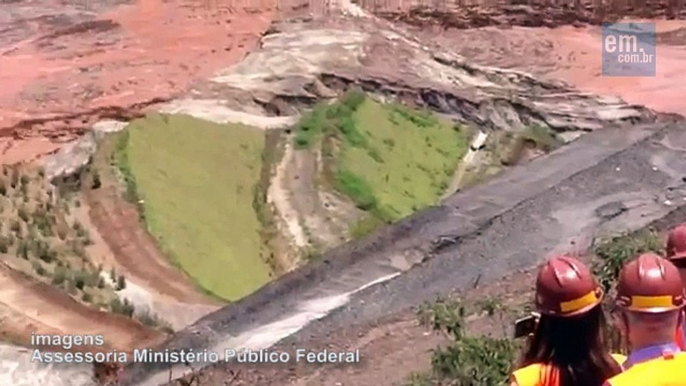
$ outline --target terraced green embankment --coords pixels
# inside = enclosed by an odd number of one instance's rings
[[[340,192],[351,198],[359,208],[364,210],[370,215],[351,228],[352,235],[365,234],[382,222],[393,222],[437,201],[448,186],[456,168],[467,148],[467,134],[451,122],[438,118],[429,112],[418,111],[396,104],[382,104],[355,91],[345,95],[340,102],[328,105],[322,104],[316,107],[312,113],[303,119],[296,136],[296,145],[300,148],[310,148],[320,145],[325,158],[327,180]]]
[[[254,291],[269,280],[272,268],[265,257],[277,252],[271,249],[264,230],[274,224],[265,224],[263,209],[275,209],[270,206],[255,207],[256,193],[266,191],[263,169],[265,131],[240,125],[221,125],[184,116],[153,115],[131,123],[121,137],[116,157],[117,163],[127,182],[129,199],[141,202],[142,219],[167,256],[194,279],[205,290],[228,300],[236,300]],[[381,104],[359,93],[347,93],[338,103],[319,105],[301,121],[297,129],[296,144],[301,150],[318,149],[324,154],[323,171],[316,179],[347,197],[366,213],[361,220],[349,223],[348,233],[353,237],[368,233],[381,224],[395,221],[436,202],[447,187],[459,162],[466,150],[466,134],[458,127],[427,112],[416,111],[397,104]],[[293,162],[294,173],[306,173]],[[263,204],[264,194],[256,198]]]
[[[185,116],[152,116],[132,122],[122,136],[117,156],[118,163],[128,181],[128,191],[142,200],[143,217],[148,230],[158,241],[163,251],[204,289],[228,300],[236,300],[250,293],[269,281],[270,268],[261,256],[263,245],[260,235],[261,225],[253,206],[256,186],[259,182],[265,136],[262,130],[240,125],[222,125]]]

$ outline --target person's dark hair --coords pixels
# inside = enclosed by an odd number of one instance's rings
[[[555,317],[542,315],[535,331],[523,353],[520,368],[535,364],[546,364],[556,370],[560,386],[600,386],[608,379],[621,372],[621,367],[609,354],[604,344],[605,333],[607,326],[602,307],[598,306],[586,313],[571,317]],[[540,374],[545,378],[555,377],[555,374]]]

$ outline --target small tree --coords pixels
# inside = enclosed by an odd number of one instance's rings
[[[11,224],[10,225],[10,230],[16,234],[19,238],[21,236],[21,232],[22,228],[20,222],[17,220],[12,220]]]
[[[28,244],[25,240],[20,240],[16,252],[17,256],[22,258],[28,260],[29,251]]]
[[[124,275],[120,275],[118,278],[117,283],[117,290],[121,290],[125,288],[126,288],[126,281]]]
[[[8,251],[9,244],[7,239],[3,236],[0,236],[0,253],[7,253]]]
[[[86,285],[87,277],[87,273],[84,272],[84,271],[80,271],[75,274],[74,279],[75,285],[77,289],[82,290],[83,290]]]
[[[125,298],[123,304],[123,314],[129,317],[132,317],[135,311],[135,307],[134,306],[129,300]]]
[[[28,212],[24,206],[21,206],[18,210],[18,216],[22,221],[27,222],[28,222],[29,218],[29,216]]]
[[[114,267],[112,267],[110,271],[110,278],[113,283],[115,283],[117,282],[117,278],[116,271]]]
[[[52,284],[58,286],[63,284],[67,277],[67,273],[65,268],[63,267],[59,267],[59,266],[55,268],[55,269],[52,281]]]
[[[38,275],[43,276],[47,273],[46,272],[44,268],[40,262],[35,260],[33,261],[32,262],[32,266],[34,270]]]
[[[7,196],[7,188],[6,184],[4,180],[0,180],[0,195],[5,196]]]
[[[17,169],[15,168],[13,168],[11,176],[11,180],[10,185],[12,189],[15,189],[17,186],[19,182],[19,173]]]
[[[102,184],[101,181],[99,173],[97,170],[94,170],[92,176],[92,182],[91,187],[92,189],[96,189],[100,188]]]

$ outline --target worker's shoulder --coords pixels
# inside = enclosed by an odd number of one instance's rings
[[[686,352],[676,354],[671,358],[658,358],[634,365],[623,372],[608,380],[608,384],[612,386],[635,385],[639,384],[644,385],[648,385],[652,383],[659,384],[659,379],[674,379],[679,380],[686,379]],[[643,378],[646,381],[638,381]]]

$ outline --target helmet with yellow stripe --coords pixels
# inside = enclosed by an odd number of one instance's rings
[[[684,289],[679,272],[675,265],[669,261],[653,253],[645,253],[625,265],[620,272],[618,280],[616,304],[622,308],[629,311],[645,313],[660,313],[680,309],[686,304]]]
[[[535,302],[537,310],[542,314],[560,317],[570,317],[588,312],[600,303],[604,293],[589,269],[577,259],[567,256],[556,256],[548,260],[539,271],[536,283],[536,295]]]

